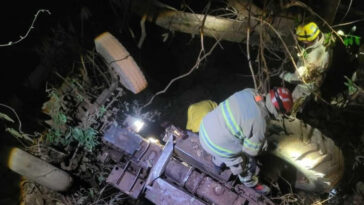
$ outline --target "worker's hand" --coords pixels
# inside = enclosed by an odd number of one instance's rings
[[[254,175],[258,175],[258,174],[260,170],[258,166],[257,167],[257,162],[255,157],[248,157],[247,169],[254,177]]]
[[[283,79],[283,81],[285,76],[287,72],[288,71],[281,71],[283,72],[279,74],[279,78]]]

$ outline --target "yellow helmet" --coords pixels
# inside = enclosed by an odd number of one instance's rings
[[[301,41],[312,41],[316,39],[320,32],[320,31],[316,23],[312,22],[309,23],[305,25],[301,25],[296,28],[296,35],[298,40]]]

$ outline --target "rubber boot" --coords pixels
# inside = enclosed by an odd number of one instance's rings
[[[248,176],[250,175],[243,176],[239,175],[239,178],[240,180],[244,185],[253,189],[258,193],[264,195],[265,195],[269,194],[271,190],[270,189],[269,187],[261,183],[259,183],[259,180],[257,176]]]
[[[264,184],[258,183],[257,185],[253,187],[253,188],[256,192],[261,194],[263,195],[267,195],[269,194],[271,190],[268,186]]]

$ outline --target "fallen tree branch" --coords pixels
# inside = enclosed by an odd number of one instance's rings
[[[50,15],[51,15],[51,12],[49,10],[43,9],[39,9],[41,10],[38,10],[29,28],[25,34],[26,35],[22,36],[20,35],[19,39],[13,42],[14,41],[10,41],[6,44],[0,44],[0,48],[1,47],[11,46],[19,43],[25,39],[26,39],[32,29],[34,29],[34,25],[40,13],[46,13]]]
[[[346,11],[344,15],[339,22],[342,22],[345,18],[349,12],[351,8],[353,0],[350,0],[350,2]]]
[[[359,19],[352,21],[343,23],[334,25],[332,26],[333,28],[337,27],[344,26],[356,23],[364,21],[364,18],[360,19]]]
[[[289,56],[289,58],[290,58],[293,65],[296,70],[298,69],[293,57],[289,50],[287,45],[280,34],[279,33],[270,23],[262,19],[260,19],[262,23],[268,26],[277,36],[281,42],[284,48]],[[256,17],[251,17],[254,18]]]
[[[28,147],[18,138],[21,138],[27,140],[32,143],[33,143],[33,140],[28,136],[34,136],[32,135],[27,134],[22,131],[22,123],[16,111],[11,107],[5,104],[0,103],[0,106],[4,107],[12,111],[13,113],[16,117],[19,124],[17,132],[15,129],[11,128],[6,128],[5,130],[15,137],[21,145],[25,148]]]
[[[259,34],[260,52],[260,58],[263,64],[263,71],[261,74],[263,78],[263,88],[262,93],[266,93],[270,88],[270,80],[269,69],[265,58],[264,49],[265,49],[262,31],[262,29],[260,29]],[[260,25],[262,28],[262,18],[261,21]],[[264,72],[266,77],[264,79]]]
[[[139,109],[139,112],[144,108],[150,105],[153,101],[155,97],[166,92],[171,85],[176,81],[185,77],[191,74],[194,70],[198,68],[201,62],[205,59],[211,54],[218,44],[219,44],[220,40],[217,40],[213,45],[208,52],[201,56],[202,52],[200,50],[200,53],[195,64],[194,65],[188,72],[177,77],[172,79],[163,90],[159,91],[152,96],[150,100]]]
[[[210,37],[223,40],[240,43],[245,41],[247,36],[246,35],[247,24],[246,17],[240,14],[241,18],[235,19],[224,18],[205,14],[196,14],[192,12],[187,12],[169,9],[166,6],[160,7],[154,4],[148,4],[146,0],[132,0],[132,10],[141,17],[147,14],[147,21],[154,23],[161,27],[171,31],[177,31],[195,35],[199,35],[201,31],[201,25],[203,25],[203,35],[206,37]],[[284,36],[289,36],[289,31],[285,28],[293,27],[293,19],[282,17],[274,17],[277,19],[273,21],[274,18],[269,18],[267,21],[271,22]],[[279,50],[280,48],[273,44],[273,42],[267,42],[267,46],[271,47],[271,49]],[[251,19],[251,25],[258,25],[259,21],[255,19]],[[254,26],[252,26],[250,31],[253,31]],[[252,42],[253,46],[258,46]]]
[[[294,1],[290,3],[289,3],[283,7],[285,8],[295,7],[300,7],[305,9],[307,10],[313,15],[317,17],[333,32],[340,40],[344,45],[344,42],[342,38],[332,27],[328,22],[314,11],[307,5],[304,3],[300,1]]]
[[[141,48],[144,41],[146,37],[145,23],[147,16],[148,15],[144,15],[141,20],[140,22],[141,30],[141,36],[138,43],[137,47],[140,49]]]
[[[257,83],[256,84],[256,79],[252,65],[251,60],[250,53],[250,49],[249,45],[250,41],[250,24],[251,26],[250,22],[251,18],[250,17],[250,7],[249,5],[248,13],[249,11],[248,16],[248,20],[247,35],[246,46],[247,54],[247,58],[250,70],[252,75],[255,91],[256,92],[258,92]],[[248,4],[250,5],[252,4]]]

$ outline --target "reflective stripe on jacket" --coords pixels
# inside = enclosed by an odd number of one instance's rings
[[[235,93],[223,102],[219,104],[220,105],[204,117],[200,126],[200,141],[203,148],[212,155],[217,155],[221,157],[232,157],[240,154],[242,151],[252,156],[256,156],[265,140],[264,134],[266,127],[265,117],[267,114],[264,108],[262,110],[254,98],[255,94],[253,89],[245,89]]]
[[[297,70],[293,73],[286,73],[280,77],[290,83],[299,83],[306,87],[305,89],[312,91],[310,92],[317,90],[321,85],[324,79],[324,75],[331,63],[332,59],[332,52],[333,52],[331,48],[324,45],[324,36],[321,36],[314,44],[306,48],[302,48],[302,52],[298,55],[300,56],[297,62]]]

